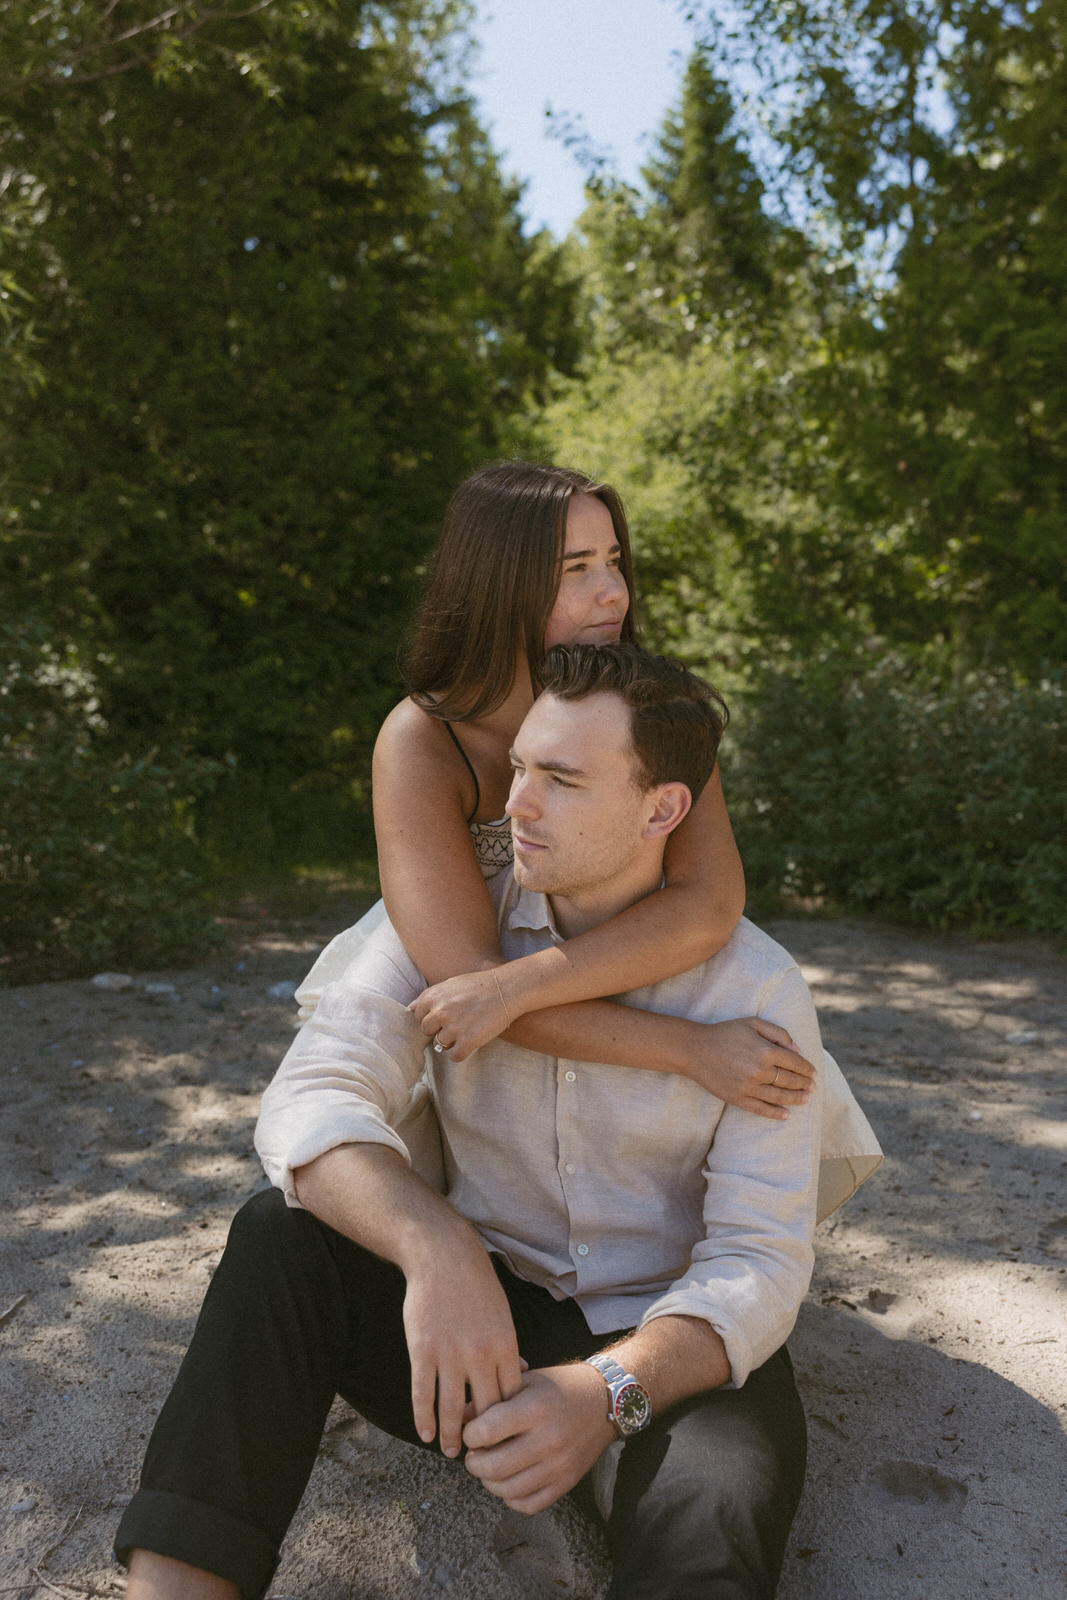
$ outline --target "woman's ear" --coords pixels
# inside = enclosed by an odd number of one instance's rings
[[[647,839],[666,838],[679,824],[691,809],[692,799],[690,791],[686,785],[679,782],[671,782],[656,787],[648,797],[654,803],[642,836]]]

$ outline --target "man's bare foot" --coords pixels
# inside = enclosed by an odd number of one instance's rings
[[[126,1593],[127,1600],[240,1600],[240,1591],[234,1583],[171,1558],[140,1549],[133,1552],[129,1564],[129,1576]]]

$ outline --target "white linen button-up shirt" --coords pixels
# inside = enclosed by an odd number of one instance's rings
[[[384,918],[339,981],[327,987],[312,1018],[303,1026],[264,1096],[255,1143],[268,1175],[296,1206],[292,1172],[342,1143],[377,1142],[411,1157],[398,1128],[424,1071],[429,1079],[441,1132],[448,1199],[516,1275],[576,1301],[594,1333],[615,1331],[674,1314],[706,1319],[724,1340],[735,1386],[786,1341],[811,1276],[826,1071],[810,1103],[778,1122],[731,1107],[677,1075],[552,1058],[496,1039],[459,1064],[433,1053],[408,1006],[426,984]],[[706,1023],[755,1014],[786,1027],[805,1058],[824,1060],[814,1006],[796,963],[773,940],[743,919],[724,949],[697,969],[623,997],[625,1003]],[[542,948],[557,937],[546,897],[519,889],[508,872],[489,885],[498,908],[502,953],[509,960]],[[834,1066],[835,1125],[850,1121],[856,1147],[876,1152],[878,1144]]]

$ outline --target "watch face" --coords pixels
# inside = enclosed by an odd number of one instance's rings
[[[637,1383],[631,1383],[621,1387],[616,1396],[614,1410],[619,1425],[624,1433],[632,1433],[638,1431],[648,1422],[651,1412],[650,1400],[644,1390]]]

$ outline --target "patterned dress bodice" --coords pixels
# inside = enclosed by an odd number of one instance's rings
[[[487,822],[471,822],[469,826],[476,857],[484,878],[491,878],[504,869],[511,866],[513,861],[512,837],[510,819],[505,817],[497,821]]]

